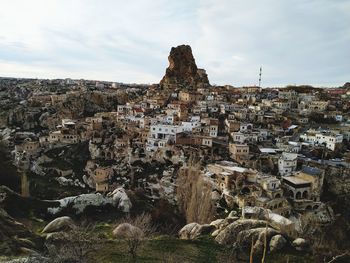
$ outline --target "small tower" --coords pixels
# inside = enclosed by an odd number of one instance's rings
[[[261,87],[261,81],[262,71],[262,67],[260,67],[259,76],[259,87]]]

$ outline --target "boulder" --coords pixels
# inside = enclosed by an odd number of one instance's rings
[[[198,235],[196,236],[206,235],[210,234],[215,230],[216,230],[215,226],[208,224],[205,224],[201,225],[198,229],[196,234]]]
[[[220,228],[224,228],[231,224],[232,223],[238,220],[240,218],[236,217],[227,217],[227,219],[226,217],[220,225]]]
[[[179,231],[179,235],[180,239],[194,239],[200,237],[198,236],[207,235],[211,234],[215,229],[216,229],[214,225],[206,224],[201,225],[197,223],[194,222],[186,225]]]
[[[209,224],[215,226],[215,228],[219,229],[221,225],[224,221],[224,219],[218,219],[213,221]]]
[[[237,212],[233,210],[234,211],[231,211],[227,217],[230,218],[235,218],[239,215],[238,214]]]
[[[275,213],[271,212],[271,210],[263,208],[264,207],[255,207],[247,206],[243,208],[243,211],[244,215],[248,218],[268,221],[271,226],[276,229],[278,229],[282,231],[286,231],[291,232],[295,230],[295,224],[290,220],[285,217]]]
[[[215,239],[219,244],[230,245],[231,245],[236,242],[237,237],[238,233],[244,230],[246,230],[254,228],[263,227],[266,225],[266,221],[261,220],[245,219],[240,219],[230,224],[225,228],[217,235]]]
[[[113,236],[117,238],[123,239],[136,238],[141,238],[144,234],[142,230],[138,227],[132,225],[128,223],[121,223],[123,224],[119,224],[113,231]]]
[[[123,188],[117,188],[111,193],[114,203],[115,206],[122,211],[126,213],[130,212],[132,205],[131,201],[126,192]]]
[[[69,213],[82,214],[87,209],[99,209],[106,208],[112,206],[116,207],[116,203],[112,197],[106,197],[99,193],[91,193],[87,194],[83,194],[76,196],[71,196],[60,199],[55,201],[55,206],[47,208],[48,213],[55,215],[61,213]]]
[[[299,251],[303,251],[307,250],[309,244],[308,241],[302,238],[296,238],[292,243],[292,245],[295,249]]]
[[[215,231],[211,233],[212,238],[213,237],[216,237],[220,232],[221,230],[220,229],[216,229]]]
[[[262,253],[262,252],[264,248],[265,238],[266,236],[267,246],[272,236],[279,234],[278,233],[275,229],[268,227],[260,227],[258,228],[249,229],[241,231],[240,231],[237,235],[235,244],[239,247],[248,251],[251,247],[251,243],[253,239],[254,244],[253,249],[254,249],[254,253],[258,253],[258,254]]]
[[[75,227],[75,224],[71,218],[67,216],[62,216],[64,217],[59,217],[55,219],[45,226],[45,227],[42,231],[42,233],[50,233],[62,231],[69,229],[71,229]]]
[[[4,263],[47,263],[51,262],[49,258],[41,256],[36,253],[32,253],[29,257],[23,258],[19,258],[7,261],[2,262]]]
[[[273,236],[270,241],[269,246],[270,252],[273,252],[278,251],[285,247],[287,243],[287,241],[282,235],[278,234],[278,235]]]
[[[200,224],[194,222],[186,225],[179,231],[179,238],[182,239],[195,239],[193,238],[197,237],[197,233],[201,226]]]
[[[67,240],[69,238],[69,234],[66,232],[54,232],[50,233],[47,233],[45,238],[47,242],[56,243],[54,242],[59,242],[65,239]]]

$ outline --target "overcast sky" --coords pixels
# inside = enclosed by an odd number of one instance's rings
[[[191,45],[198,67],[206,69],[211,84],[231,84],[237,86],[257,84],[259,67],[263,66],[262,86],[273,86],[291,84],[310,84],[322,86],[339,86],[350,80],[350,0],[194,0],[29,0],[0,0],[0,76],[51,78],[78,78],[95,79],[135,83],[156,83],[160,81],[168,64],[167,57],[171,47],[183,44]]]

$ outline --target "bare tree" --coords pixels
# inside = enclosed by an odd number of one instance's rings
[[[302,216],[300,220],[300,228],[301,236],[309,241],[310,248],[313,254],[319,261],[327,262],[336,262],[342,260],[343,257],[350,257],[350,251],[345,247],[339,247],[339,245],[334,239],[333,235],[335,230],[335,235],[339,234],[332,224],[327,226],[327,225],[324,226],[317,223],[317,220],[309,213]]]
[[[333,256],[331,260],[326,262],[327,263],[331,263],[336,262],[342,258],[350,255],[350,252],[348,251],[347,251],[343,253],[335,256],[334,257]]]
[[[137,262],[137,260],[140,250],[145,243],[145,241],[152,237],[156,231],[156,226],[152,222],[151,215],[143,213],[142,214],[134,218],[127,217],[120,221],[116,229],[119,227],[125,226],[125,230],[119,229],[124,232],[116,236],[122,239],[126,242],[128,249],[128,253],[132,262]]]
[[[212,219],[215,214],[215,207],[214,203],[212,199],[212,186],[209,182],[205,180],[200,171],[200,167],[194,158],[190,158],[188,167],[183,167],[179,172],[177,180],[177,192],[178,204],[181,211],[185,214],[186,220],[188,222],[208,223]]]
[[[264,242],[263,255],[261,261],[261,263],[264,263],[265,262],[267,247],[267,241],[268,225],[269,217],[270,217],[268,213],[267,218],[267,219],[265,227]]]
[[[252,263],[253,263],[254,253],[254,240],[252,235],[251,245],[250,254],[250,258],[249,262]]]
[[[50,258],[50,262],[57,263],[86,263],[95,262],[94,255],[97,250],[102,246],[103,240],[99,237],[93,232],[94,228],[90,226],[88,227],[77,227],[67,232],[58,233],[51,237],[45,244],[47,248],[48,252],[48,257]]]

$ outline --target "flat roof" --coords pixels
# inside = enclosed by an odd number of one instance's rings
[[[315,167],[305,166],[302,168],[302,172],[306,173],[307,174],[314,175],[318,175],[322,173],[323,172],[319,169]]]
[[[290,182],[294,184],[303,184],[310,183],[310,182],[298,177],[294,176],[286,176],[288,177],[283,177],[283,180],[285,180]]]
[[[263,153],[276,153],[276,149],[270,148],[259,148],[259,150]]]

